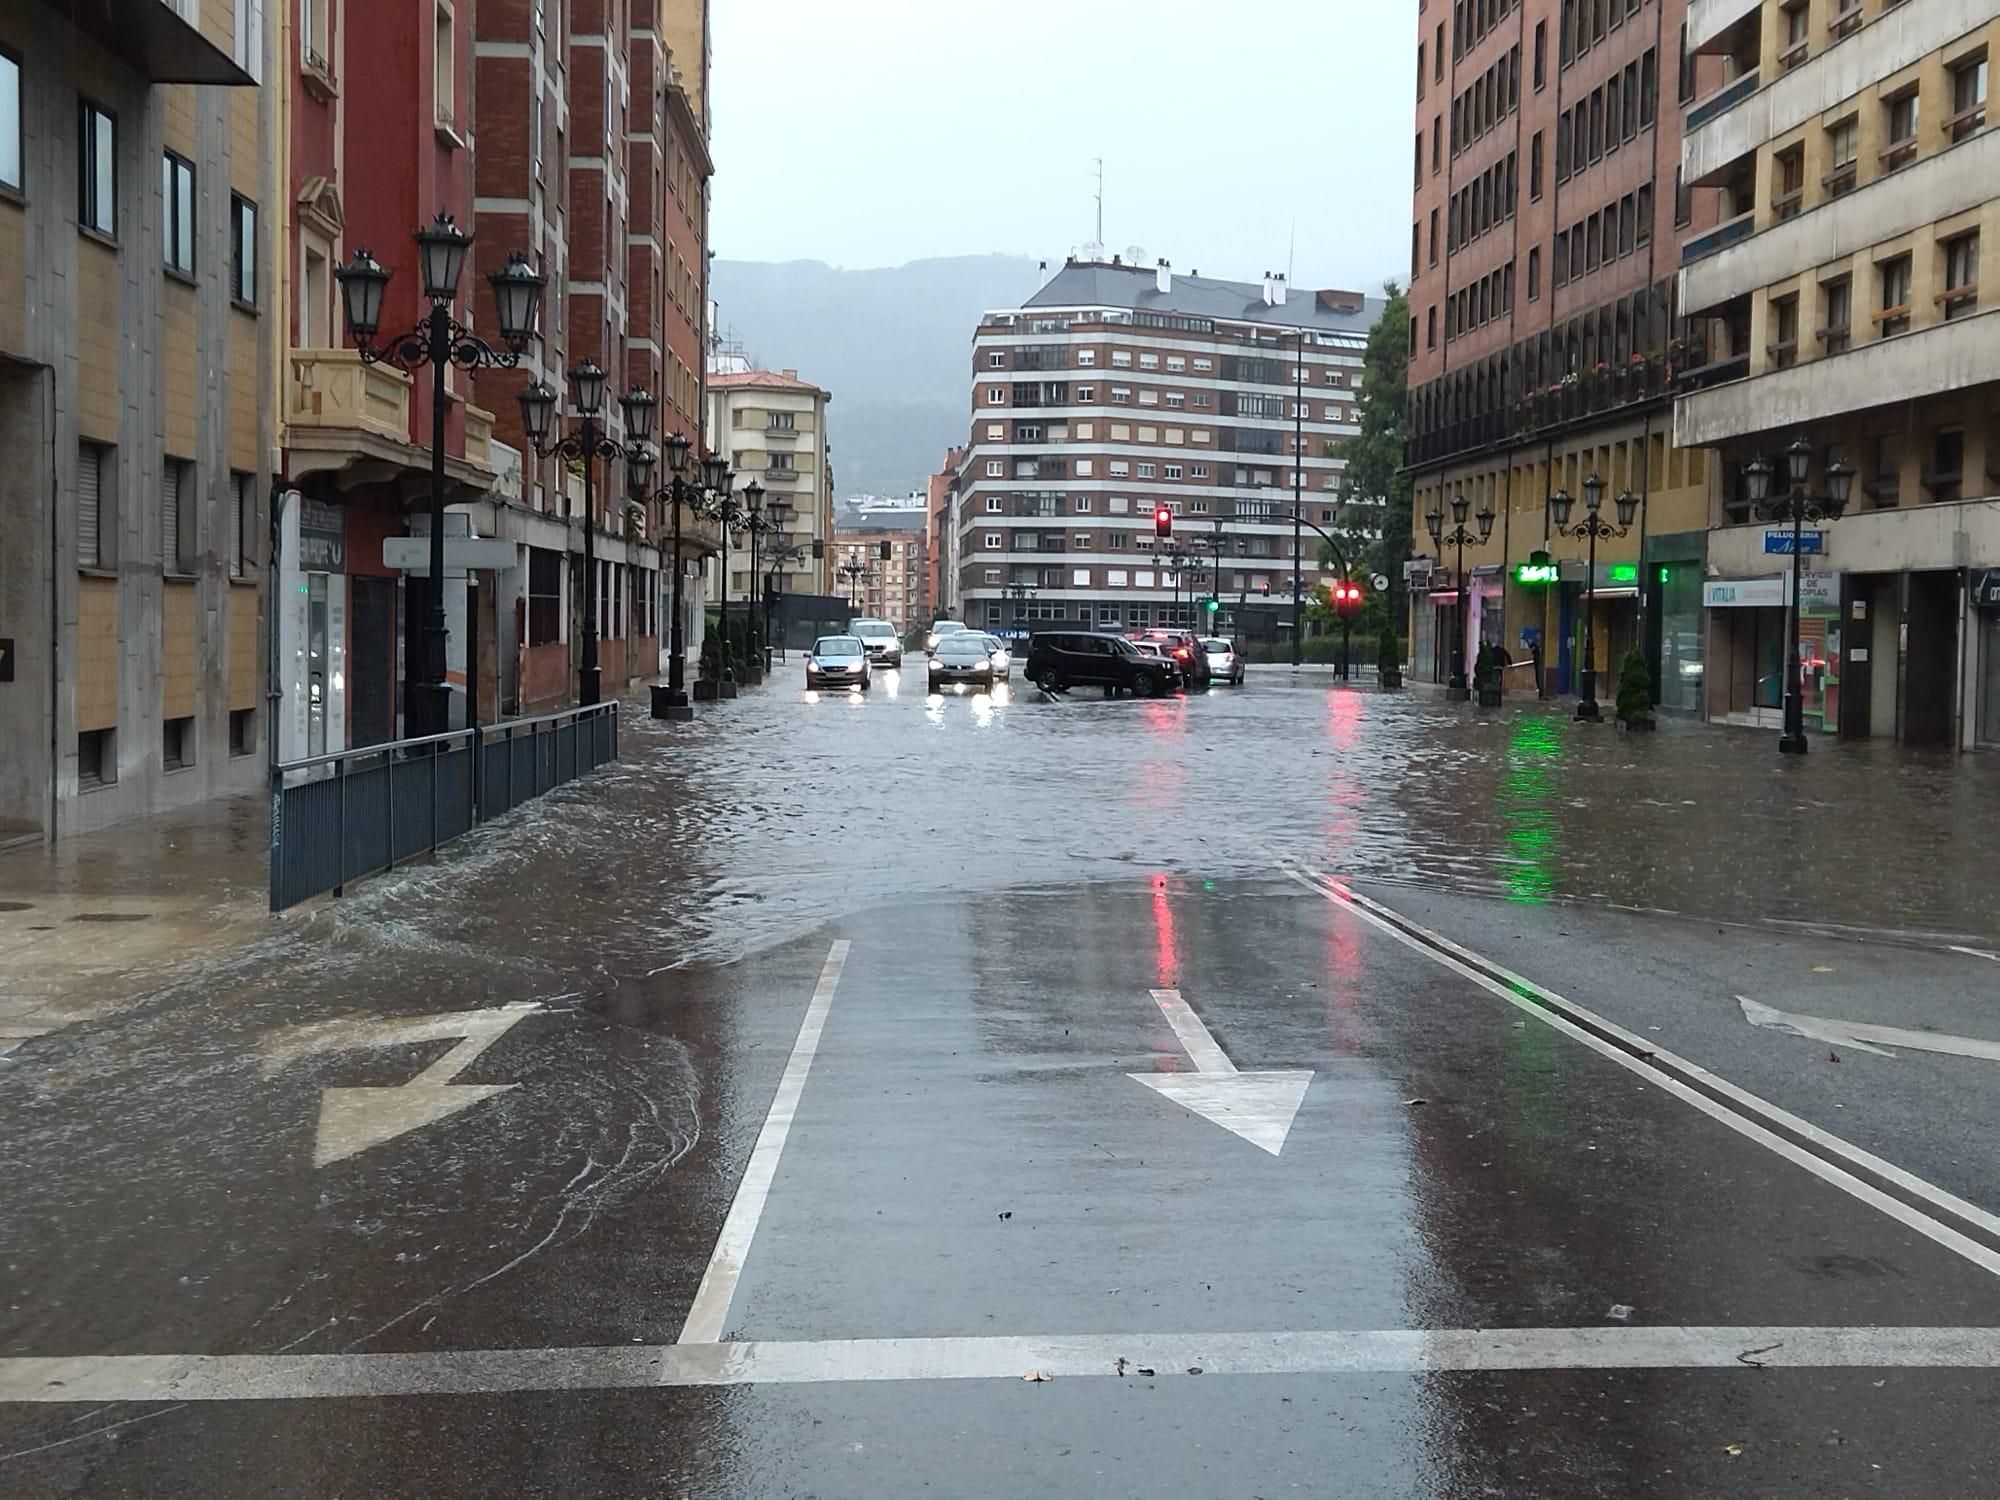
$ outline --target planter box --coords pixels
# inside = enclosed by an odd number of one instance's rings
[[[1383,668],[1378,670],[1379,686],[1385,690],[1402,689],[1403,683],[1400,668]]]
[[[1479,707],[1496,708],[1502,705],[1503,694],[1500,689],[1481,688],[1476,691]]]
[[[693,700],[699,702],[715,702],[719,696],[717,683],[708,679],[698,679],[693,685],[692,692]]]
[[[1621,729],[1632,732],[1652,732],[1657,730],[1657,721],[1649,716],[1643,718],[1628,720],[1620,719],[1617,724]]]

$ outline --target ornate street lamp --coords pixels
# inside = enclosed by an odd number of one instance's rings
[[[1855,470],[1842,459],[1830,463],[1825,470],[1826,491],[1818,495],[1807,490],[1814,449],[1802,434],[1786,449],[1786,492],[1772,496],[1773,465],[1761,456],[1747,464],[1744,470],[1750,503],[1761,519],[1792,522],[1792,575],[1788,607],[1789,645],[1783,703],[1783,727],[1778,745],[1781,754],[1806,754],[1809,748],[1803,725],[1803,668],[1799,643],[1802,575],[1802,536],[1805,523],[1838,520],[1848,502]]]
[[[427,608],[406,614],[405,734],[411,738],[444,733],[450,728],[445,597],[445,370],[516,366],[536,331],[537,315],[547,279],[518,252],[511,253],[504,269],[489,274],[503,348],[497,349],[453,319],[452,309],[472,238],[444,213],[413,235],[418,248],[420,280],[431,307],[416,326],[378,346],[385,292],[392,274],[364,247],[335,272],[348,329],[364,362],[385,362],[407,372],[428,365],[432,370],[429,582]]]
[[[1468,611],[1464,566],[1464,548],[1482,546],[1490,539],[1496,516],[1490,500],[1483,500],[1475,518],[1479,533],[1476,537],[1467,531],[1465,524],[1470,504],[1460,492],[1450,500],[1452,528],[1448,533],[1444,528],[1444,514],[1435,498],[1424,516],[1433,542],[1441,549],[1448,544],[1456,548],[1453,638],[1450,675],[1447,687],[1447,699],[1465,701],[1471,696],[1465,673],[1464,651]]]
[[[689,476],[692,442],[684,433],[677,432],[661,440],[670,474],[665,486],[647,493],[654,459],[649,450],[640,449],[628,458],[634,478],[634,498],[666,504],[671,508],[673,564],[669,630],[668,692],[664,717],[679,721],[694,717],[685,682],[684,596],[685,561],[682,554],[682,512],[700,514],[706,511],[710,498],[703,482],[710,473],[719,471],[726,479],[726,469],[721,460],[705,460],[698,466],[700,477]],[[650,409],[641,419],[650,433],[652,419]]]
[[[1575,716],[1578,720],[1601,721],[1601,709],[1595,697],[1594,637],[1595,549],[1598,540],[1625,536],[1630,530],[1638,501],[1629,489],[1623,490],[1614,501],[1619,521],[1615,527],[1599,516],[1605,482],[1594,471],[1585,478],[1587,515],[1573,526],[1567,524],[1575,502],[1566,490],[1559,490],[1549,501],[1553,527],[1558,534],[1588,540],[1584,634],[1584,660],[1581,674],[1580,697]]]
[[[587,356],[568,372],[576,420],[567,433],[556,422],[557,394],[541,382],[533,382],[518,394],[524,433],[533,451],[541,457],[558,456],[581,464],[584,483],[584,582],[582,643],[577,702],[586,707],[601,702],[601,673],[598,656],[597,601],[598,582],[595,565],[595,460],[623,458],[642,470],[651,460],[639,434],[650,433],[656,398],[638,386],[619,399],[631,444],[620,444],[602,430],[600,420],[607,375]]]

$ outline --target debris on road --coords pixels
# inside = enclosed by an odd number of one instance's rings
[[[1053,1377],[1049,1371],[1038,1369],[1031,1369],[1022,1376],[1023,1382],[1034,1383],[1043,1383],[1048,1381]]]
[[[1117,1375],[1121,1378],[1125,1375],[1128,1363],[1125,1357],[1121,1356],[1115,1360],[1115,1368]]]
[[[1420,1096],[1408,1098],[1403,1101],[1405,1107],[1415,1107],[1424,1105],[1430,1102],[1427,1098]]]

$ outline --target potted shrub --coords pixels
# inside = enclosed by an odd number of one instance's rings
[[[1499,707],[1502,701],[1502,674],[1506,661],[1505,653],[1496,645],[1482,644],[1475,659],[1473,684],[1481,707]]]
[[[1403,685],[1400,667],[1400,650],[1397,638],[1392,630],[1386,627],[1381,632],[1378,639],[1377,666],[1380,686],[1384,689],[1398,689]]]
[[[1657,727],[1652,711],[1650,674],[1643,655],[1635,648],[1629,650],[1622,659],[1616,686],[1615,712],[1618,723],[1627,730],[1650,731]]]

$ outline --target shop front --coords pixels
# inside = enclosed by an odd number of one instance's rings
[[[1979,748],[2000,749],[2000,568],[1971,569],[1968,578],[1968,598],[1976,640],[1977,680],[1974,743]]]
[[[1702,710],[1705,661],[1703,646],[1703,586],[1705,581],[1706,531],[1654,535],[1646,539],[1640,576],[1645,595],[1643,647],[1654,682],[1656,706],[1672,712],[1698,713]]]
[[[1791,574],[1770,577],[1710,580],[1703,585],[1702,601],[1709,623],[1703,678],[1707,715],[1712,721],[1748,727],[1781,728],[1787,666]],[[1839,723],[1841,642],[1840,575],[1810,570],[1803,575],[1798,626],[1804,724],[1809,732],[1833,733]]]

